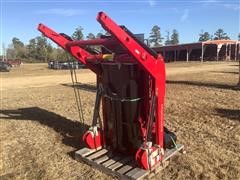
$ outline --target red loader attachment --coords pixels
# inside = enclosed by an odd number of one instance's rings
[[[97,16],[97,20],[107,32],[109,32],[111,36],[103,36],[99,39],[74,41],[66,35],[57,33],[40,23],[37,29],[71,54],[95,73],[97,77],[97,92],[92,125],[88,131],[84,134],[83,139],[87,147],[76,152],[76,157],[81,159],[95,166],[108,173],[121,177],[137,179],[147,176],[150,172],[155,171],[161,167],[172,156],[177,152],[183,149],[183,146],[176,144],[176,135],[164,127],[164,107],[165,85],[165,67],[164,60],[160,54],[158,54],[147,46],[125,27],[117,25],[112,19],[103,12],[99,12]],[[91,46],[97,46],[101,47],[101,51],[94,50]],[[101,122],[100,109],[102,108],[102,120]]]

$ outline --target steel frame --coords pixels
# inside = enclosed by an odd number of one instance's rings
[[[97,21],[101,24],[103,28],[111,34],[111,38],[100,38],[92,40],[84,40],[72,41],[65,37],[61,34],[57,33],[43,24],[39,24],[38,29],[45,36],[49,38],[65,50],[69,52],[73,57],[87,66],[91,70],[96,73],[98,81],[101,81],[98,72],[94,66],[89,65],[88,61],[104,61],[104,54],[99,54],[95,55],[90,53],[86,50],[84,48],[89,45],[102,45],[110,47],[113,46],[120,45],[124,48],[125,52],[121,54],[117,54],[112,61],[121,61],[121,57],[127,57],[128,61],[134,62],[138,63],[140,68],[144,69],[145,72],[142,78],[143,83],[142,86],[142,91],[144,95],[144,102],[141,108],[142,112],[139,121],[141,125],[142,129],[143,143],[143,151],[148,148],[152,151],[157,151],[156,161],[161,161],[164,153],[164,107],[165,85],[165,66],[163,57],[160,54],[158,55],[151,53],[149,49],[145,47],[123,28],[117,24],[108,16],[103,12],[99,12],[97,16]],[[156,139],[154,143],[153,141],[154,148],[148,147],[144,140],[146,143],[148,129],[147,125],[150,120],[151,102],[154,95],[156,98],[156,106],[154,114],[155,119],[153,123],[152,133],[156,135]],[[149,169],[151,165],[147,162],[144,162],[148,165],[144,167]],[[148,159],[151,156],[147,153]],[[100,140],[98,139],[100,144],[101,144]]]

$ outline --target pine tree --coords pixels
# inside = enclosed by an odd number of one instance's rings
[[[102,32],[98,32],[100,33],[97,33],[96,37],[99,38],[104,34]]]
[[[214,36],[214,40],[223,40],[221,39],[225,40],[230,39],[228,35],[227,36],[227,32],[226,34],[223,29],[219,28],[214,34],[215,38]]]
[[[75,40],[80,40],[84,39],[84,36],[82,30],[83,32],[83,28],[80,26],[78,27],[77,27],[72,36],[72,39]]]
[[[207,32],[202,31],[199,35],[199,42],[205,41],[212,40],[212,39],[211,35]]]
[[[14,48],[23,47],[24,46],[23,42],[21,42],[18,38],[14,37],[12,40],[12,45],[13,43]]]
[[[89,39],[95,39],[96,38],[94,34],[93,33],[89,33],[86,38]]]
[[[177,30],[175,29],[173,29],[171,37],[171,44],[175,45],[179,43],[179,34]]]
[[[163,39],[161,36],[160,27],[156,25],[155,24],[151,30],[149,38],[150,46],[152,43],[152,45],[156,47],[156,46],[160,46]]]
[[[47,39],[45,37],[41,36],[38,36],[34,39],[36,39],[36,47],[37,55],[36,59],[46,62],[47,60]]]
[[[166,31],[167,35],[165,36],[166,40],[165,41],[165,45],[171,45],[172,43],[170,39],[170,32],[168,31]]]
[[[13,50],[15,53],[15,57],[13,58],[18,58],[23,59],[21,58],[26,58],[27,54],[26,56],[26,49],[23,42],[21,42],[18,38],[14,37],[12,40],[12,44]]]

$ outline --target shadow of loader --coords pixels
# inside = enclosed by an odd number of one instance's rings
[[[84,129],[88,129],[89,127],[85,124],[82,123],[78,121],[74,121],[50,111],[37,107],[30,107],[26,108],[22,108],[13,110],[0,110],[0,114],[1,120],[9,120],[30,121],[35,121],[41,124],[42,125],[47,126],[52,129],[58,133],[63,137],[62,139],[62,143],[68,146],[74,147],[74,148],[78,149],[82,147],[83,147],[82,137],[84,132]],[[74,153],[72,152],[67,153],[72,157]]]

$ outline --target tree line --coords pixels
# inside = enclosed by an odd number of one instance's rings
[[[47,38],[42,35],[31,39],[29,41],[26,45],[20,39],[16,37],[12,38],[12,41],[8,48],[4,49],[4,57],[5,55],[7,59],[20,59],[29,62],[47,62],[50,60],[66,60],[70,58],[70,57],[67,52],[66,52],[61,48],[57,47],[57,48],[52,46],[47,39]],[[83,28],[80,26],[75,29],[75,30],[70,38],[74,40],[80,40],[85,39],[83,32]],[[98,38],[102,35],[108,35],[108,33],[103,31],[104,32],[100,32],[95,35],[93,33],[89,33],[86,37],[86,39],[93,39]]]
[[[179,43],[179,34],[177,30],[175,29],[173,29],[171,35],[169,31],[166,31],[166,35],[164,39],[161,34],[161,30],[159,26],[155,25],[151,30],[150,35],[148,41],[150,45],[150,46],[155,47],[160,46],[164,43],[166,45],[175,45]],[[211,40],[227,40],[231,38],[227,35],[227,34],[222,28],[218,28],[220,29],[217,29],[213,36],[208,32],[202,30],[200,34],[199,33],[199,38],[198,40],[199,42]],[[240,40],[240,32],[238,35],[238,40]],[[165,42],[162,41],[165,39]]]
[[[46,37],[42,36],[37,36],[37,37],[30,39],[28,43],[24,44],[19,38],[15,37],[12,39],[12,43],[9,46],[5,51],[5,55],[9,59],[21,59],[27,61],[46,62],[50,60],[64,60],[69,59],[70,55],[60,48],[53,47],[48,41]],[[150,35],[147,40],[149,46],[154,47],[165,45],[174,45],[179,44],[179,32],[175,29],[173,29],[170,34],[170,31],[166,31],[165,39],[162,35],[161,29],[158,25],[154,25],[150,31]],[[198,41],[216,40],[225,39],[230,39],[228,35],[224,31],[223,29],[219,28],[212,36],[207,32],[201,31]],[[80,26],[76,28],[71,37],[73,40],[92,39],[98,38],[103,35],[109,35],[109,33],[104,31],[100,32],[95,35],[92,33],[88,33],[86,37],[84,37],[83,28]],[[240,33],[237,38],[240,39]]]

